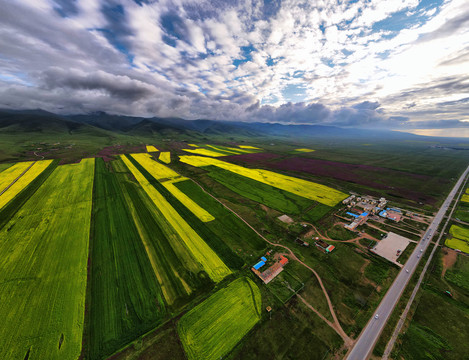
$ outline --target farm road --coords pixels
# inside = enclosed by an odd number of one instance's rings
[[[255,232],[261,238],[272,246],[276,247],[280,247],[284,249],[288,252],[290,258],[298,262],[302,265],[308,269],[314,274],[318,281],[326,299],[331,314],[334,320],[333,326],[324,316],[320,316],[326,323],[340,335],[344,341],[346,346],[349,347],[355,342],[350,338],[349,338],[342,328],[339,322],[334,310],[333,305],[329,297],[326,289],[318,273],[312,268],[303,262],[295,255],[291,249],[284,245],[271,242],[261,234],[242,217],[236,212],[222,202],[217,198],[208,192],[196,181],[192,179],[204,192],[210,196],[235,215]],[[307,305],[310,309],[314,309],[310,304]],[[313,310],[316,314],[320,314],[316,309]],[[306,300],[299,298],[304,302]]]

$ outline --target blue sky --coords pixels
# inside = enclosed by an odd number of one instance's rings
[[[0,108],[39,108],[60,113],[85,113],[99,110],[117,114],[145,116],[177,116],[189,119],[203,118],[229,120],[305,123],[403,130],[421,133],[469,135],[469,3],[464,0],[433,0],[281,1],[135,0],[0,0]]]

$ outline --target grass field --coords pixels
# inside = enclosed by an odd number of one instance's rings
[[[0,230],[0,253],[10,255],[0,257],[0,316],[4,324],[0,329],[0,359],[77,359],[81,350],[85,306],[88,248],[92,202],[92,194],[94,167],[94,159],[84,159],[78,164],[59,166],[7,224]]]
[[[448,269],[445,275],[445,279],[449,282],[465,290],[467,295],[469,296],[469,257],[463,256],[458,256],[456,263],[454,264],[452,268]]]
[[[469,343],[466,338],[469,331],[469,296],[467,282],[469,275],[469,259],[465,256],[459,255],[455,264],[447,270],[443,279],[442,275],[442,250],[437,251],[430,267],[431,270],[422,288],[417,295],[417,307],[413,310],[413,316],[407,331],[400,336],[399,341],[392,355],[393,360],[403,358],[407,360],[427,359],[450,360],[466,359],[469,352]],[[444,294],[446,290],[450,290],[453,294],[452,298]]]
[[[147,154],[132,154],[131,156],[147,171],[156,179],[160,181],[165,188],[195,215],[204,222],[208,222],[214,220],[214,217],[207,211],[195,202],[187,195],[181,192],[178,188],[174,186],[175,182],[186,180],[187,178],[182,177],[177,173],[168,167],[155,161]]]
[[[34,162],[19,162],[9,167],[5,170],[0,173],[0,191],[2,191],[9,185],[29,167]]]
[[[155,188],[145,177],[132,163],[126,156],[120,156],[133,175],[167,220],[183,240],[187,248],[202,265],[204,269],[213,281],[218,282],[231,273],[229,269],[218,256],[197,233],[189,225],[184,219],[171,205],[160,192],[155,189]]]
[[[169,152],[161,152],[158,159],[162,162],[169,164],[171,161],[171,153]]]
[[[318,202],[329,206],[333,206],[348,196],[337,190],[331,188],[327,186],[296,178],[284,175],[270,171],[261,169],[252,169],[210,158],[206,158],[197,156],[181,156],[180,161],[193,166],[201,167],[213,165],[243,176],[272,186]]]
[[[0,174],[1,176],[1,172],[10,167],[15,164],[9,163],[1,163],[0,166]]]
[[[157,152],[159,151],[156,147],[151,145],[147,145],[146,147],[146,151],[149,152]]]
[[[105,163],[101,158],[96,161],[91,252],[91,264],[89,312],[89,359],[102,359],[116,351],[129,342],[158,325],[166,315],[165,306],[160,288],[130,210],[126,203],[125,196],[113,171],[107,168]]]
[[[261,294],[256,284],[247,278],[240,278],[214,294],[183,316],[178,323],[178,332],[189,360],[199,359],[203,360],[220,359],[230,352],[233,348],[259,320],[261,316]]]
[[[0,209],[2,208],[10,201],[22,191],[38,176],[52,163],[52,160],[43,160],[37,162],[6,191],[0,196]]]

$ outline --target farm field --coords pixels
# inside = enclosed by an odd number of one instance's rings
[[[462,196],[460,201],[464,202],[469,203],[469,194],[466,194],[462,195]]]
[[[417,295],[418,301],[412,310],[413,316],[406,330],[402,335],[393,352],[393,358],[403,358],[411,360],[422,359],[423,353],[426,358],[455,360],[464,359],[469,351],[469,345],[466,339],[469,332],[469,316],[467,310],[469,303],[468,285],[469,273],[469,257],[457,254],[456,262],[449,267],[443,275],[444,251],[439,249],[430,267],[431,271],[427,279]],[[446,290],[452,291],[452,298],[445,294]]]
[[[294,150],[297,152],[301,152],[306,153],[313,152],[316,150],[304,148],[299,148]]]
[[[157,152],[159,151],[155,146],[149,145],[151,146],[147,145],[146,147],[146,151],[149,152]]]
[[[156,179],[160,181],[164,187],[195,215],[204,222],[208,222],[214,220],[214,217],[207,211],[200,206],[189,197],[180,191],[174,184],[176,182],[187,180],[187,178],[182,177],[171,169],[155,161],[149,156],[146,154],[132,154],[131,156]]]
[[[10,185],[12,181],[13,181],[25,171],[34,163],[32,162],[19,162],[9,167],[0,173],[0,191],[3,191],[6,187]]]
[[[156,189],[134,165],[127,157],[121,155],[121,158],[142,187],[172,226],[183,240],[186,246],[193,255],[202,265],[207,273],[213,281],[218,282],[231,273],[229,269],[218,256],[205,242],[189,225],[184,219]]]
[[[197,306],[183,316],[178,323],[178,332],[189,360],[214,360],[223,357],[229,353],[232,349],[259,320],[261,316],[261,294],[256,284],[248,278],[239,278],[226,287],[219,290],[202,303]]]
[[[171,153],[169,152],[161,152],[158,159],[162,162],[169,164],[171,161]]]
[[[441,186],[441,182],[447,182],[447,180],[441,179],[435,179],[430,176],[407,172],[398,171],[372,165],[350,164],[341,162],[324,160],[320,159],[299,157],[297,156],[282,158],[277,155],[265,153],[264,159],[260,156],[264,153],[231,157],[227,160],[268,167],[273,170],[278,170],[296,173],[310,174],[314,176],[323,177],[355,184],[383,191],[390,195],[405,198],[414,202],[422,202],[431,204],[435,203],[437,197]]]
[[[159,283],[167,305],[171,311],[177,309],[187,303],[190,297],[213,285],[202,266],[187,248],[183,240],[162,213],[139,185],[128,178],[131,174],[124,163],[120,160],[115,160],[112,165],[120,184],[121,190],[134,220],[152,266]]]
[[[112,169],[108,168],[102,159],[96,159],[95,186],[91,248],[91,260],[92,268],[89,286],[89,327],[88,353],[90,359],[102,359],[116,351],[129,342],[158,325],[166,317],[165,304],[161,290],[130,210],[126,202],[125,195]]]
[[[242,196],[257,202],[271,208],[290,215],[297,215],[307,220],[318,220],[318,218],[310,218],[307,211],[311,208],[319,208],[323,209],[323,213],[329,211],[331,208],[325,205],[317,203],[308,199],[295,194],[243,176],[215,166],[204,167],[208,172],[210,177]]]
[[[192,199],[205,208],[209,209],[216,219],[206,224],[211,230],[231,248],[236,250],[236,253],[244,254],[245,259],[252,259],[251,255],[256,254],[264,249],[266,245],[265,241],[260,238],[256,233],[237,217],[218,202],[206,193],[196,184],[192,181],[188,180],[175,183],[175,186],[186,195],[190,195]]]
[[[210,158],[205,158],[197,156],[181,156],[179,161],[194,166],[201,167],[213,165],[232,172],[255,180],[304,197],[321,203],[329,206],[333,206],[348,196],[337,190],[331,188],[327,186],[296,178],[265,170],[259,169],[252,169]]]
[[[88,244],[90,229],[94,167],[94,159],[84,159],[78,164],[58,166],[42,185],[4,227],[0,232],[0,252],[10,256],[0,258],[0,314],[4,324],[0,329],[0,358],[5,359],[77,359],[81,350],[84,319],[87,270]]]
[[[219,157],[228,155],[230,155],[224,152],[216,151],[213,149],[208,149],[197,147],[199,148],[193,149],[184,149],[182,150],[193,154],[209,156],[214,157]]]
[[[23,175],[7,190],[0,196],[0,209],[2,208],[10,201],[14,198],[22,191],[38,176],[52,163],[52,160],[43,160],[37,162]]]
[[[445,240],[445,245],[450,248],[460,250],[466,253],[469,253],[469,228],[459,225],[455,225],[453,224],[448,232],[451,234],[452,238]]]

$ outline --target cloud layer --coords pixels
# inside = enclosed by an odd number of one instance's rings
[[[469,79],[467,68],[469,60],[469,2],[462,0],[419,1],[415,0],[357,1],[269,1],[163,0],[159,1],[129,0],[98,1],[94,0],[0,0],[0,107],[19,108],[38,108],[65,113],[87,112],[101,110],[118,114],[149,116],[173,116],[227,120],[292,122],[404,129],[463,127],[469,124]]]

